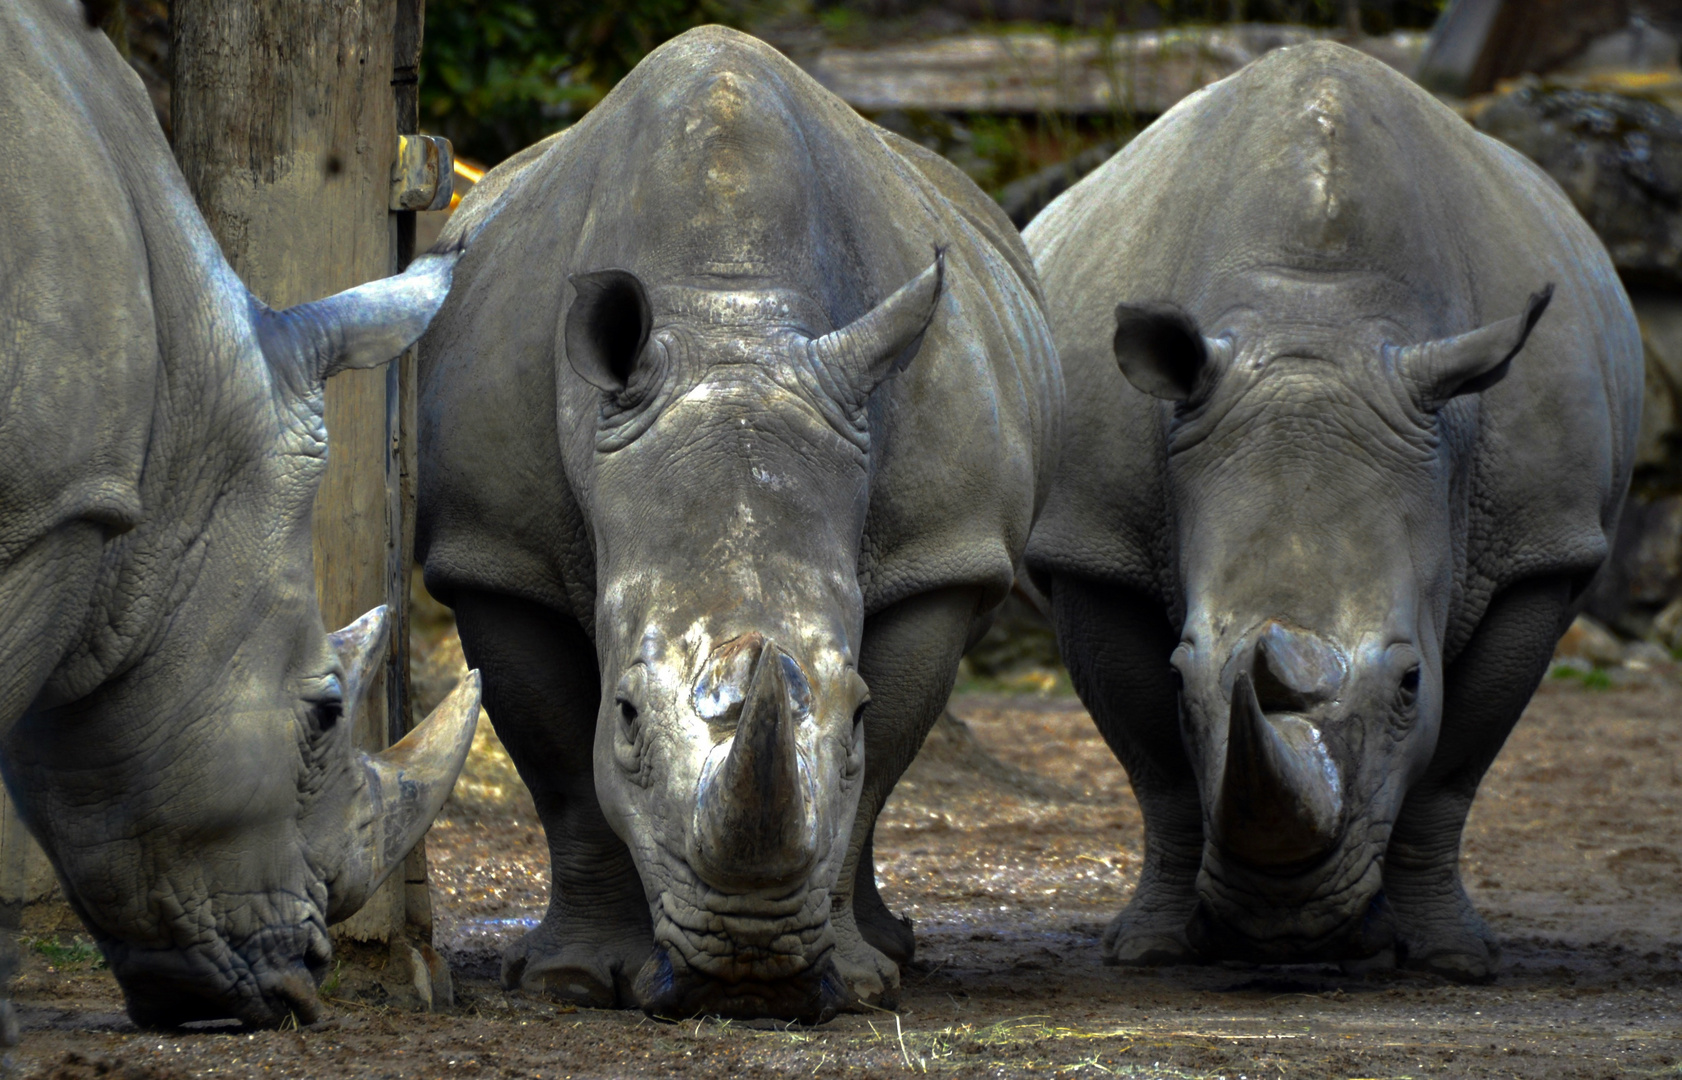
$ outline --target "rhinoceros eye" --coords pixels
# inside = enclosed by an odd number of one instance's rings
[[[1420,668],[1416,665],[1409,669],[1401,678],[1398,695],[1401,703],[1404,707],[1411,707],[1416,703],[1420,679]]]
[[[314,680],[303,690],[302,697],[308,713],[308,720],[311,731],[318,735],[327,733],[337,726],[344,713],[344,695],[339,675],[330,674],[319,680]]]
[[[317,729],[324,732],[330,730],[335,727],[343,714],[343,704],[341,700],[334,699],[315,703],[312,708],[312,718]]]
[[[645,731],[640,723],[641,709],[640,702],[646,702],[648,671],[644,664],[638,663],[629,668],[615,689],[614,711],[618,719],[617,737],[614,741],[614,755],[622,769],[634,775],[641,772]]]

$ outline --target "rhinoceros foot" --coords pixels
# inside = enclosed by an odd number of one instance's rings
[[[630,1007],[636,1003],[630,984],[647,959],[653,946],[646,928],[601,927],[573,917],[556,917],[552,911],[539,927],[524,936],[503,954],[502,979],[505,989],[516,989],[594,1008]]]
[[[1198,903],[1195,883],[1196,863],[1189,861],[1169,869],[1162,864],[1149,864],[1128,904],[1107,927],[1101,942],[1101,957],[1107,966],[1163,966],[1204,962],[1189,941],[1187,928]]]
[[[1457,925],[1436,924],[1421,928],[1417,923],[1407,930],[1403,938],[1403,966],[1412,971],[1427,971],[1455,982],[1495,982],[1495,969],[1500,963],[1500,944],[1476,912],[1470,912],[1470,918]]]
[[[1183,912],[1143,908],[1136,899],[1111,922],[1102,938],[1101,953],[1105,965],[1126,966],[1159,966],[1200,963],[1201,959],[1190,944],[1185,931],[1187,919]]]
[[[885,956],[900,968],[908,967],[915,954],[915,939],[909,917],[893,915],[873,888],[868,895],[861,893],[855,895],[854,914],[859,934],[866,945]]]
[[[1397,921],[1398,954],[1402,968],[1433,973],[1456,982],[1478,984],[1491,982],[1495,979],[1500,953],[1498,940],[1472,904],[1453,868],[1438,868],[1437,874],[1408,873],[1406,868],[1393,865],[1386,874],[1386,890]]]
[[[844,915],[838,913],[833,922],[836,935],[834,958],[836,974],[857,1002],[873,1007],[892,1008],[897,1007],[900,987],[900,966],[889,956],[869,943],[850,910]],[[910,937],[909,928],[902,926],[905,936]]]

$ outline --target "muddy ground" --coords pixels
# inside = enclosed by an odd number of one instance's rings
[[[663,1024],[633,1013],[580,1010],[502,992],[495,979],[498,949],[541,914],[546,893],[541,835],[527,798],[492,738],[482,736],[458,797],[429,840],[438,944],[455,969],[457,1008],[434,1016],[328,994],[327,1020],[300,1031],[145,1034],[126,1022],[113,981],[78,949],[38,945],[16,987],[26,1039],[13,1056],[17,1075],[64,1078],[279,1077],[857,1076],[1074,1074],[1149,1077],[1682,1077],[1682,676],[1664,669],[1605,686],[1602,678],[1549,679],[1492,772],[1472,816],[1464,857],[1470,891],[1506,944],[1500,979],[1473,989],[1410,974],[1344,975],[1334,967],[1117,969],[1100,965],[1096,940],[1137,879],[1142,825],[1123,774],[1072,697],[959,695],[951,709],[964,723],[943,723],[893,798],[878,834],[879,875],[889,904],[914,918],[920,951],[898,1011],[848,1014],[818,1029],[709,1021]]]

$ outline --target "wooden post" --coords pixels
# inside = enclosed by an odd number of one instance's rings
[[[256,295],[275,308],[308,301],[393,273],[397,269],[399,224],[387,207],[399,128],[394,83],[399,0],[175,0],[172,6],[173,120],[176,154],[200,207],[233,267]],[[342,373],[328,383],[326,402],[330,462],[316,501],[314,543],[317,586],[324,619],[332,630],[382,602],[394,609],[392,661],[359,709],[358,744],[378,750],[406,725],[406,584],[401,432],[403,370],[394,367]],[[401,935],[407,910],[405,882],[395,874],[358,915],[334,928],[337,937],[388,942]],[[419,51],[412,22],[405,60],[411,71]]]
[[[413,561],[418,456],[417,429],[417,356],[413,348],[391,366],[388,377],[389,428],[395,435],[392,458],[391,513],[401,526],[389,563],[388,592],[402,601],[396,606],[388,675],[389,740],[396,742],[413,724],[408,680],[410,632],[408,593]],[[418,92],[419,70],[423,40],[425,0],[396,0],[393,79],[397,131],[401,134],[417,134],[419,117]],[[433,931],[425,845],[423,841],[408,858],[403,874],[406,920],[429,942]],[[395,213],[397,268],[405,268],[415,255],[417,217],[413,210]]]

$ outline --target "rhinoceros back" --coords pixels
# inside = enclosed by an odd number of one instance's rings
[[[1070,391],[1064,464],[1030,546],[1028,565],[1037,573],[1073,573],[1120,583],[1177,604],[1165,472],[1168,405],[1133,388],[1118,371],[1112,348],[1116,303],[1170,301],[1188,310],[1212,336],[1266,319],[1342,317],[1352,340],[1372,349],[1443,338],[1519,313],[1529,294],[1552,282],[1554,301],[1505,379],[1483,393],[1454,400],[1439,416],[1464,506],[1455,523],[1456,577],[1448,650],[1457,649],[1495,591],[1529,575],[1564,572],[1585,581],[1605,555],[1631,467],[1641,388],[1641,348],[1630,307],[1603,248],[1552,180],[1513,151],[1483,136],[1398,73],[1346,47],[1322,43],[1278,51],[1184,101],[1103,166],[1052,204],[1025,232],[1039,267]]]
[[[431,581],[446,590],[469,583],[569,610],[588,627],[593,609],[594,569],[587,515],[599,393],[570,370],[560,333],[572,274],[610,268],[629,269],[653,287],[774,288],[808,296],[837,327],[860,316],[930,265],[938,245],[947,251],[947,295],[913,362],[875,394],[870,407],[872,488],[860,570],[867,612],[943,584],[983,584],[996,599],[1008,588],[1057,445],[1062,386],[1029,261],[982,192],[868,123],[768,46],[735,32],[709,27],[687,33],[648,56],[595,110],[539,154],[514,161],[484,197],[464,202],[478,235],[456,272],[455,290],[422,345],[420,547]],[[716,159],[739,183],[703,183]]]
[[[0,230],[0,455],[7,464],[0,472],[0,565],[67,520],[88,519],[119,530],[134,525],[141,512],[139,482],[151,420],[158,351],[146,247],[122,167],[137,148],[107,143],[101,131],[156,128],[150,116],[137,111],[144,99],[136,78],[110,51],[89,47],[90,31],[72,4],[28,4],[0,6],[0,69],[6,72],[7,91],[0,98],[0,185],[13,196]],[[133,83],[129,95],[102,92],[102,88]]]

